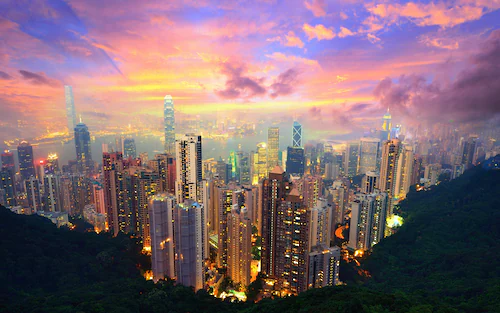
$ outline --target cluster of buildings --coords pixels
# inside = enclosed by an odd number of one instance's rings
[[[27,142],[21,142],[17,150],[19,168],[17,172],[12,151],[1,154],[2,166],[0,173],[0,203],[20,213],[34,213],[46,216],[60,213],[83,216],[98,232],[129,233],[141,238],[145,250],[151,252],[154,281],[168,277],[197,290],[209,288],[214,267],[242,286],[248,286],[255,276],[251,268],[258,262],[258,271],[265,276],[268,293],[281,295],[296,294],[308,289],[339,284],[339,265],[342,249],[367,251],[392,232],[394,209],[398,202],[405,198],[411,187],[426,188],[438,182],[443,172],[454,178],[473,165],[498,152],[495,142],[481,139],[477,136],[462,137],[454,129],[442,134],[412,136],[400,126],[392,127],[390,113],[384,115],[381,129],[371,132],[362,138],[339,146],[323,142],[315,145],[303,143],[302,125],[297,121],[293,122],[291,144],[284,150],[280,150],[280,128],[268,127],[268,140],[257,144],[254,152],[232,151],[226,160],[202,159],[202,136],[194,134],[178,135],[175,131],[174,101],[170,95],[164,98],[164,152],[149,158],[146,153],[137,154],[134,138],[119,139],[111,151],[106,144],[98,161],[92,158],[89,129],[84,123],[77,123],[71,87],[65,86],[68,127],[74,131],[76,160],[60,167],[55,153],[35,165],[32,146]],[[333,246],[334,242],[343,242],[343,247]]]

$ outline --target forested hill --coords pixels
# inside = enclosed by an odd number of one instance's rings
[[[372,289],[391,293],[399,291],[417,295],[421,299],[432,304],[447,303],[461,311],[472,312],[500,312],[500,170],[486,170],[480,167],[476,167],[455,180],[438,185],[425,192],[410,192],[407,199],[400,205],[406,222],[396,234],[384,240],[373,248],[373,252],[364,263],[366,269],[371,273],[372,277],[366,285]]]

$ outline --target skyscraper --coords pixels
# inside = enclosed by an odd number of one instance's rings
[[[4,189],[4,203],[9,206],[14,206],[16,203],[15,173],[15,164],[14,157],[13,153],[8,150],[1,154],[2,167],[0,173],[0,189]]]
[[[301,147],[302,147],[302,128],[301,124],[297,121],[294,121],[293,125],[292,134],[292,147],[296,148]]]
[[[385,113],[383,117],[382,122],[381,140],[389,140],[390,138],[390,132],[392,128],[391,115],[388,108],[386,113]]]
[[[257,185],[261,179],[267,177],[268,170],[267,155],[268,154],[267,145],[265,142],[260,142],[262,143],[257,144],[257,149],[254,154],[253,161],[253,173],[252,184]]]
[[[400,199],[404,199],[409,191],[412,181],[414,157],[412,147],[408,145],[404,145],[401,149],[401,153],[399,154],[396,171],[396,175],[394,191],[394,196]]]
[[[174,210],[174,236],[175,258],[175,269],[177,282],[183,285],[195,287],[195,291],[203,288],[205,280],[204,265],[204,260],[206,256],[205,245],[205,230],[206,224],[204,220],[204,206],[190,199],[186,199],[183,203],[178,203]]]
[[[340,284],[339,276],[340,258],[340,248],[338,247],[323,246],[315,246],[310,253],[308,262],[309,266],[308,275],[308,288],[319,288],[329,286],[334,286]]]
[[[287,152],[287,159],[286,163],[287,173],[288,173],[295,176],[302,176],[304,173],[305,162],[304,149],[301,147],[288,147]]]
[[[29,176],[31,177],[29,179],[25,181],[25,186],[27,195],[28,203],[32,213],[43,210],[40,189],[40,181],[33,176]]]
[[[125,138],[123,142],[124,149],[123,150],[124,157],[126,158],[130,157],[134,159],[136,158],[136,149],[135,140],[132,138]]]
[[[20,172],[21,176],[23,180],[29,180],[30,176],[35,176],[35,173],[33,157],[33,147],[26,141],[22,141],[18,147],[18,156]]]
[[[76,111],[75,108],[73,95],[72,86],[70,86],[66,85],[65,87],[64,85],[65,91],[66,112],[67,122],[68,132],[70,133],[74,130],[77,125]]]
[[[187,134],[182,138],[175,141],[176,169],[176,187],[175,191],[178,204],[182,203],[187,199],[191,199],[195,201],[199,200],[199,185],[202,179],[202,151],[201,136],[196,136],[193,134]]]
[[[86,173],[92,170],[93,164],[91,152],[91,148],[90,135],[88,128],[84,123],[78,123],[74,129],[74,133],[77,163],[80,171]]]
[[[267,156],[268,170],[270,171],[275,167],[273,166],[279,165],[279,127],[269,127],[268,130],[267,152]]]
[[[250,283],[250,273],[252,257],[251,253],[252,227],[250,219],[247,216],[245,207],[242,209],[235,206],[227,216],[227,227],[228,231],[227,236],[227,268],[228,276],[232,278],[235,283],[240,283],[244,286],[248,286]]]
[[[56,212],[60,212],[61,210],[60,202],[59,181],[59,176],[52,174],[48,174],[44,176],[44,187],[45,211]]]
[[[344,157],[344,166],[345,174],[350,177],[352,177],[358,174],[358,170],[359,148],[359,142],[357,141],[351,141],[347,143],[346,147],[346,151]]]
[[[164,99],[164,122],[165,152],[172,155],[176,152],[175,144],[176,140],[175,139],[175,124],[174,103],[171,95],[166,95]]]
[[[380,172],[380,178],[378,186],[380,190],[388,194],[388,215],[392,214],[393,199],[395,195],[395,181],[397,169],[397,164],[401,147],[399,139],[393,139],[383,143],[382,148],[382,156]]]
[[[358,168],[357,172],[362,175],[370,171],[378,171],[380,165],[379,161],[380,155],[380,139],[376,138],[365,138],[360,138],[359,151],[359,157]]]
[[[149,201],[150,239],[151,237],[152,266],[153,276],[155,281],[168,277],[174,279],[175,279],[175,265],[174,244],[173,211],[176,205],[176,201],[175,197],[166,193],[159,193],[159,194],[152,196]]]

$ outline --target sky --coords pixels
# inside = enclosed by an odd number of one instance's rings
[[[420,123],[478,123],[500,118],[500,0],[398,1],[259,0],[245,1],[176,1],[95,0],[81,1],[41,0],[1,0],[0,8],[0,139],[28,138],[42,131],[65,131],[64,84],[73,86],[76,110],[86,123],[92,125],[126,125],[139,121],[158,121],[162,114],[163,98],[167,93],[173,96],[178,117],[198,115],[202,118],[209,115],[285,117],[296,118],[310,131],[340,135],[376,126],[388,107],[396,121],[414,125]]]

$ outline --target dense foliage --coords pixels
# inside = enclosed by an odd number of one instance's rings
[[[371,273],[372,277],[367,283],[370,288],[392,293],[398,291],[413,294],[431,304],[446,303],[461,311],[470,312],[499,312],[500,305],[500,170],[487,171],[477,166],[455,180],[435,186],[424,192],[410,192],[406,200],[401,205],[400,210],[404,216],[405,222],[398,232],[375,246],[373,252],[364,263],[367,270]]]
[[[371,255],[361,263],[372,274],[372,279],[358,279],[352,285],[311,290],[294,297],[279,299],[265,299],[257,303],[232,303],[214,298],[203,291],[195,292],[190,288],[178,285],[169,280],[155,284],[143,278],[142,273],[149,268],[148,260],[140,251],[140,246],[135,239],[124,235],[113,238],[106,234],[96,234],[78,230],[87,226],[76,222],[76,230],[58,229],[48,220],[42,217],[17,215],[0,207],[0,251],[3,262],[0,272],[0,311],[11,312],[406,312],[495,312],[500,307],[499,254],[500,201],[498,195],[500,188],[500,171],[486,171],[476,168],[456,180],[439,185],[426,192],[411,192],[401,206],[406,221],[398,233],[378,244]],[[256,299],[263,282],[259,280],[250,286],[248,294],[251,299]],[[365,287],[353,286],[364,281]]]

